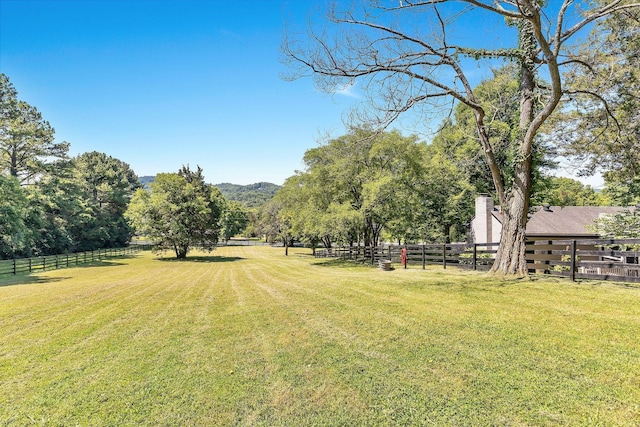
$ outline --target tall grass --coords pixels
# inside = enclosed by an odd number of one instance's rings
[[[266,247],[227,247],[183,261],[159,259],[150,254],[88,266],[0,280],[0,425],[11,425],[393,425],[640,425],[640,288],[606,283],[583,282],[575,284],[562,279],[503,280],[471,272],[411,269],[386,272],[368,267],[314,259],[301,250],[285,258],[283,250]]]

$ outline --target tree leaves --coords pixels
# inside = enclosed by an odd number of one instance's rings
[[[178,258],[185,258],[190,249],[196,246],[203,249],[212,250],[219,239],[221,226],[220,220],[225,208],[225,202],[219,190],[211,185],[205,183],[201,167],[194,171],[185,166],[177,173],[166,173],[157,175],[154,182],[149,185],[150,191],[139,189],[134,195],[125,214],[126,218],[131,222],[138,232],[151,239],[159,250],[173,250]]]
[[[6,75],[0,73],[0,171],[6,175],[15,176],[21,184],[35,182],[42,174],[48,171],[49,163],[52,159],[65,159],[70,145],[65,142],[58,143],[54,141],[54,130],[48,122],[44,120],[36,108],[23,101],[17,100],[17,92]]]

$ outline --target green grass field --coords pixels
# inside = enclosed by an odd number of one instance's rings
[[[227,247],[183,261],[158,259],[149,252],[127,259],[113,259],[96,266],[58,270],[31,276],[0,278],[0,425],[93,426],[150,425],[154,426],[277,425],[507,425],[640,425],[640,287],[590,282],[572,283],[563,279],[500,280],[479,273],[412,268],[384,272],[374,268],[312,258],[305,249],[284,256],[283,250],[266,247]]]

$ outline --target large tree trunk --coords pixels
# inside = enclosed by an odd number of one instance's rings
[[[526,259],[526,227],[528,219],[529,203],[529,195],[531,183],[531,161],[518,170],[513,189],[509,196],[506,204],[503,208],[503,217],[500,243],[493,266],[491,271],[503,274],[524,276],[528,274]]]
[[[181,244],[183,245],[174,244],[174,249],[176,254],[176,258],[179,259],[186,259],[187,254],[188,252],[188,248],[189,248],[188,244]]]
[[[509,192],[501,202],[503,209],[503,218],[500,245],[491,271],[511,275],[528,275],[526,259],[526,232],[532,183],[532,166],[533,162],[532,153],[534,133],[530,130],[534,117],[535,87],[535,39],[531,22],[523,22],[519,28],[519,49],[529,55],[521,60],[520,69],[520,110],[518,136],[518,150],[514,162],[513,181]]]

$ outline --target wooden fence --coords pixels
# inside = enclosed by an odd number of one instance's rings
[[[555,275],[568,277],[572,280],[578,278],[632,282],[640,282],[640,239],[608,240],[531,240],[527,242],[526,255],[530,273]],[[491,268],[499,243],[467,244],[455,243],[449,244],[396,245],[383,245],[374,247],[356,246],[346,246],[315,250],[317,258],[330,257],[358,261],[374,265],[381,260],[390,260],[397,268],[401,267],[401,248],[407,248],[407,265],[418,265],[425,269],[427,265],[440,265],[444,268],[453,267],[477,270],[487,270]]]
[[[131,246],[124,248],[117,248],[101,249],[94,251],[89,251],[67,254],[44,256],[40,257],[3,260],[0,261],[0,276],[7,275],[13,275],[45,271],[74,266],[103,260],[109,258],[135,254],[143,250],[143,245]]]
[[[318,249],[315,254],[316,258],[333,257],[348,260],[360,261],[374,265],[380,260],[389,260],[393,263],[401,264],[401,248],[407,248],[407,265],[421,265],[423,269],[428,265],[440,265],[444,268],[451,266],[473,269],[488,270],[492,265],[498,244],[494,243],[469,245],[456,243],[453,244],[392,245],[385,245],[372,247],[360,246],[345,246],[326,249]]]

